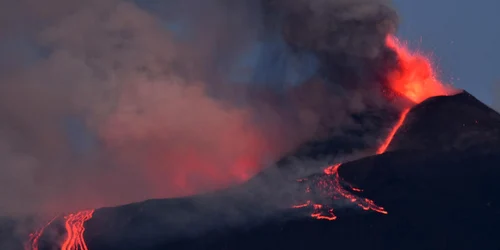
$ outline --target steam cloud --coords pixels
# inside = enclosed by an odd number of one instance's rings
[[[218,1],[190,0],[165,3],[153,2],[155,11],[148,11],[147,2],[114,0],[20,0],[0,3],[0,35],[5,38],[1,44],[0,77],[0,215],[48,213],[122,204],[147,199],[187,195],[220,188],[244,181],[303,142],[325,134],[331,128],[351,123],[349,115],[379,101],[372,90],[380,87],[382,72],[390,66],[392,53],[384,45],[385,36],[396,29],[397,17],[387,1],[368,0]],[[242,60],[256,44],[261,46],[260,62],[252,64]],[[265,68],[274,64],[283,68]],[[269,47],[277,53],[268,53]]]

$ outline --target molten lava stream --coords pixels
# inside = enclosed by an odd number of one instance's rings
[[[408,48],[402,45],[395,36],[389,35],[386,40],[386,46],[391,49],[396,53],[398,60],[398,68],[388,73],[387,79],[389,83],[389,87],[395,92],[400,94],[413,102],[413,104],[417,104],[431,97],[441,95],[449,95],[456,91],[451,87],[442,83],[437,79],[435,71],[430,60],[421,54],[410,52]],[[384,208],[377,206],[373,201],[366,198],[360,198],[343,188],[340,182],[340,177],[338,173],[338,169],[342,163],[328,167],[324,171],[326,178],[333,175],[333,181],[329,179],[331,183],[325,187],[324,183],[329,182],[321,180],[317,183],[317,188],[324,193],[334,199],[341,198],[347,200],[356,204],[364,210],[372,210],[380,213],[387,214]],[[306,203],[293,206],[295,208],[313,207],[312,217],[319,219],[335,220],[337,218],[333,212],[333,209],[321,204],[315,204],[309,200]],[[383,142],[377,150],[375,154],[382,154],[386,152],[394,137],[397,132],[404,123],[411,108],[407,108],[401,114],[399,119]],[[351,191],[360,192],[363,190],[351,187]],[[312,189],[308,185],[307,190]]]
[[[85,230],[84,223],[93,217],[94,210],[86,210],[66,215],[64,218],[65,220],[65,227],[67,235],[65,241],[62,243],[61,250],[88,250],[86,243],[83,236]],[[25,250],[39,250],[39,242],[40,238],[48,226],[52,224],[59,216],[57,216],[50,220],[47,224],[31,234],[29,244],[25,245]]]
[[[94,210],[85,210],[87,211],[82,211],[72,214],[65,216],[66,221],[65,226],[67,232],[67,236],[66,240],[62,244],[61,250],[88,250],[86,243],[83,236],[85,230],[84,223],[88,220],[92,218]]]
[[[341,183],[341,179],[339,175],[338,170],[342,163],[341,163],[328,167],[324,171],[326,178],[333,175],[333,181],[320,181],[319,189],[327,190],[327,195],[334,197],[338,195],[343,199],[350,201],[366,211],[370,210],[387,215],[387,211],[382,207],[375,204],[375,202],[367,198],[361,198],[344,189]],[[298,205],[294,205],[293,208],[302,208],[312,206],[314,211],[310,216],[317,219],[332,220],[338,219],[334,212],[333,208],[329,208],[321,204],[313,204],[309,199],[306,203]],[[377,149],[377,154],[381,154],[385,153],[394,136],[403,124],[411,108],[407,108],[402,112],[398,121],[391,130],[381,146]],[[351,187],[351,191],[360,192],[363,190],[357,188]],[[323,187],[325,182],[331,186],[328,188]],[[304,180],[300,178],[299,182],[304,182]],[[310,189],[309,185],[306,189]]]
[[[391,129],[391,131],[384,141],[383,143],[378,149],[376,153],[377,155],[385,153],[388,148],[388,147],[392,141],[392,140],[397,132],[403,124],[410,110],[410,108],[406,108],[402,113],[398,121],[395,126]]]
[[[39,248],[39,242],[40,238],[44,232],[46,228],[54,222],[59,216],[60,215],[58,215],[49,220],[47,224],[37,230],[29,235],[29,243],[25,245],[24,249],[27,250],[38,250]]]
[[[375,202],[367,198],[360,198],[346,190],[345,190],[341,184],[341,179],[339,175],[338,170],[342,163],[340,163],[329,167],[324,170],[326,176],[324,180],[318,181],[319,185],[316,187],[322,190],[326,190],[328,195],[334,198],[338,195],[343,199],[350,201],[366,211],[370,210],[387,215],[387,211],[382,207],[375,204]],[[313,204],[309,199],[306,203],[292,206],[294,208],[302,208],[312,206],[313,210],[311,217],[318,219],[329,220],[336,220],[337,218],[333,209],[321,204]],[[406,117],[410,110],[409,108],[403,111],[398,121],[377,151],[377,154],[382,154],[386,151],[394,136],[397,132],[404,122]],[[361,189],[351,187],[352,191],[361,192]],[[328,177],[333,175],[333,181]],[[302,179],[298,182],[305,182]],[[328,187],[325,189],[325,182]],[[309,185],[306,189],[310,189]]]

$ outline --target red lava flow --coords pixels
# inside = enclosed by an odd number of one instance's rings
[[[47,227],[55,220],[60,216],[58,215],[48,221],[48,223],[34,232],[29,235],[29,241],[24,248],[26,249],[24,250],[38,250],[39,248],[38,246],[41,235],[42,235]]]
[[[62,244],[61,250],[89,250],[84,239],[83,234],[85,230],[84,223],[93,217],[94,210],[85,210],[87,211],[82,211],[71,214],[65,216],[66,221],[65,222],[65,227],[67,232],[67,236],[66,240]]]
[[[454,92],[453,88],[440,82],[436,77],[436,73],[430,60],[422,54],[418,53],[412,52],[398,40],[395,36],[389,35],[386,40],[386,46],[394,50],[398,57],[398,69],[389,73],[387,78],[391,89],[409,99],[415,104],[419,103],[430,97],[441,95],[448,95]],[[374,201],[366,198],[361,198],[351,192],[362,192],[360,188],[351,187],[347,191],[341,184],[341,179],[339,175],[338,170],[342,163],[328,167],[324,171],[325,176],[315,183],[317,188],[319,188],[324,194],[337,200],[341,199],[354,203],[364,210],[370,210],[387,215],[387,211],[382,207],[376,205]],[[85,230],[84,223],[91,219],[95,210],[87,210],[70,214],[64,217],[67,236],[61,247],[61,250],[89,250],[85,242],[83,235]],[[295,208],[303,208],[312,207],[313,211],[311,217],[324,220],[333,220],[337,219],[333,209],[326,205],[313,203],[310,199],[304,203],[292,206]],[[376,152],[376,154],[381,154],[385,153],[391,142],[394,136],[403,124],[410,110],[411,107],[405,109],[401,114],[399,119]],[[46,225],[30,235],[30,241],[25,250],[38,250],[38,244],[40,239],[46,228],[58,217],[55,217]],[[306,186],[306,192],[310,192],[312,186]],[[307,182],[310,180],[300,178],[299,182]]]
[[[325,176],[315,183],[315,186],[323,193],[327,196],[331,196],[334,200],[342,199],[354,203],[359,207],[366,211],[370,210],[378,212],[383,214],[387,214],[383,207],[378,206],[371,200],[366,198],[362,198],[355,195],[343,188],[341,184],[341,179],[338,173],[338,168],[343,164],[339,163],[329,167],[324,170]],[[316,219],[327,220],[333,221],[337,219],[333,208],[323,204],[313,203],[310,199],[303,204],[295,205],[292,208],[301,208],[312,207],[313,211],[310,216]],[[363,190],[351,187],[351,191],[360,192]],[[309,185],[306,189],[310,189]]]
[[[91,219],[95,210],[84,210],[86,211],[81,211],[64,216],[65,222],[65,227],[67,235],[64,241],[61,246],[61,250],[89,250],[84,239],[83,234],[85,230],[84,223],[90,219]],[[57,216],[52,219],[44,226],[31,234],[29,244],[25,245],[25,250],[39,250],[39,242],[40,238],[43,234],[47,227],[51,225],[59,216]]]
[[[385,153],[393,138],[399,129],[403,124],[410,110],[410,108],[406,108],[401,114],[399,119],[395,126],[392,128],[389,134],[386,138],[383,143],[378,149],[376,153],[377,155]]]
[[[436,73],[430,60],[420,53],[412,52],[398,40],[395,36],[389,35],[386,40],[386,46],[394,50],[398,57],[398,69],[388,74],[388,82],[391,89],[412,101],[414,105],[434,96],[445,95],[449,95],[456,91],[453,88],[440,82],[436,77]],[[341,184],[341,178],[339,175],[338,170],[342,163],[339,163],[328,167],[324,171],[325,175],[313,184],[324,196],[337,200],[342,199],[355,204],[364,210],[370,210],[384,214],[388,213],[384,208],[377,205],[370,199],[359,197],[351,192],[362,192],[360,188],[350,187],[350,191],[346,190]],[[301,208],[312,207],[313,211],[311,217],[318,219],[331,220],[337,219],[333,209],[327,205],[314,203],[310,199],[302,204],[293,206],[293,208]],[[400,117],[376,152],[377,156],[386,152],[395,135],[404,123],[407,116],[410,111],[411,107],[408,107],[401,112]],[[306,187],[306,192],[311,189],[311,185]],[[307,181],[304,178],[302,182]]]

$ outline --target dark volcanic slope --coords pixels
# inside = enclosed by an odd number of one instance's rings
[[[492,147],[498,147],[500,140],[500,115],[465,91],[461,93],[453,96],[440,96],[431,98],[414,107],[407,116],[406,121],[395,136],[388,150],[422,150],[426,151],[435,150],[441,150],[466,149],[473,146]]]
[[[214,194],[177,199],[155,200],[114,208],[99,209],[87,224],[85,236],[90,250],[112,250],[211,249],[364,249],[454,249],[500,249],[500,215],[500,149],[498,129],[500,124],[499,115],[465,92],[454,96],[432,98],[415,107],[409,114],[407,120],[390,146],[390,152],[343,164],[339,171],[341,177],[353,185],[364,189],[362,195],[373,200],[388,210],[388,215],[363,211],[352,206],[345,206],[330,197],[322,197],[333,203],[338,218],[335,222],[310,218],[308,209],[293,209],[289,206],[304,195],[296,181],[273,175],[284,171],[271,171],[246,185]],[[309,179],[318,178],[322,175],[312,175]]]
[[[499,152],[484,154],[473,152],[466,154],[452,152],[447,154],[435,154],[426,158],[410,153],[392,153],[344,165],[344,169],[341,173],[354,183],[365,189],[365,194],[385,206],[390,214],[360,213],[348,210],[338,214],[340,219],[333,221],[318,220],[307,218],[290,220],[272,221],[257,227],[241,228],[225,231],[213,231],[200,237],[182,239],[176,242],[161,244],[150,249],[312,249],[416,249],[498,249],[500,241],[497,235],[500,231],[500,197],[498,193],[500,186],[497,180],[500,176],[498,165],[500,158]],[[362,178],[356,175],[360,172],[366,174]]]

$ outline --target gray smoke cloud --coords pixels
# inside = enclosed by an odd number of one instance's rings
[[[155,9],[160,13],[154,13],[139,6],[140,2],[116,0],[49,0],[45,1],[22,0],[0,2],[0,35],[5,38],[0,63],[0,195],[0,215],[44,214],[123,204],[147,199],[181,196],[223,188],[246,180],[302,143],[327,133],[330,128],[353,123],[349,115],[364,110],[367,105],[381,105],[372,90],[378,83],[377,75],[388,57],[383,42],[386,34],[396,29],[397,17],[386,1],[265,1],[261,3],[246,1],[174,1],[171,6]],[[232,55],[243,55],[252,40],[262,41],[265,33],[272,31],[275,25],[278,33],[283,35],[292,52],[304,51],[320,58],[320,71],[297,86],[278,91],[267,85],[237,84],[219,69],[219,61]],[[190,28],[184,38],[166,26],[173,19],[186,21]],[[369,87],[362,91],[347,91],[344,87],[361,83]],[[276,13],[284,19],[273,20]],[[30,53],[28,48],[36,48],[36,53]]]
[[[345,87],[356,88],[361,85],[364,89],[367,85],[373,85],[373,81],[379,81],[386,71],[396,65],[394,53],[384,45],[388,33],[394,33],[397,28],[398,20],[397,14],[390,6],[390,1],[378,0],[322,0],[314,1],[302,0],[288,1],[284,0],[275,2],[276,7],[285,11],[285,20],[283,31],[288,42],[298,48],[312,51],[317,54],[322,62],[322,70],[326,78]]]
[[[63,11],[58,1],[46,3],[50,9],[53,4],[55,14],[39,13],[41,20],[47,23],[33,34],[35,43],[49,51],[47,55],[28,66],[10,70],[3,75],[1,89],[2,139],[2,184],[7,191],[2,193],[2,213],[27,213],[78,209],[97,206],[114,205],[151,198],[184,195],[241,181],[254,174],[267,157],[275,157],[283,147],[264,140],[264,131],[252,125],[251,110],[246,107],[231,107],[209,96],[203,79],[207,69],[203,67],[214,49],[209,40],[215,40],[227,31],[219,31],[216,9],[209,19],[215,23],[207,26],[204,47],[176,43],[156,17],[127,1],[99,1],[70,5]],[[62,122],[69,116],[83,117],[83,130],[74,133],[87,133],[86,138],[95,137],[93,144],[83,155],[74,155]],[[188,77],[179,74],[175,67],[183,67]],[[31,12],[20,12],[30,17]]]

